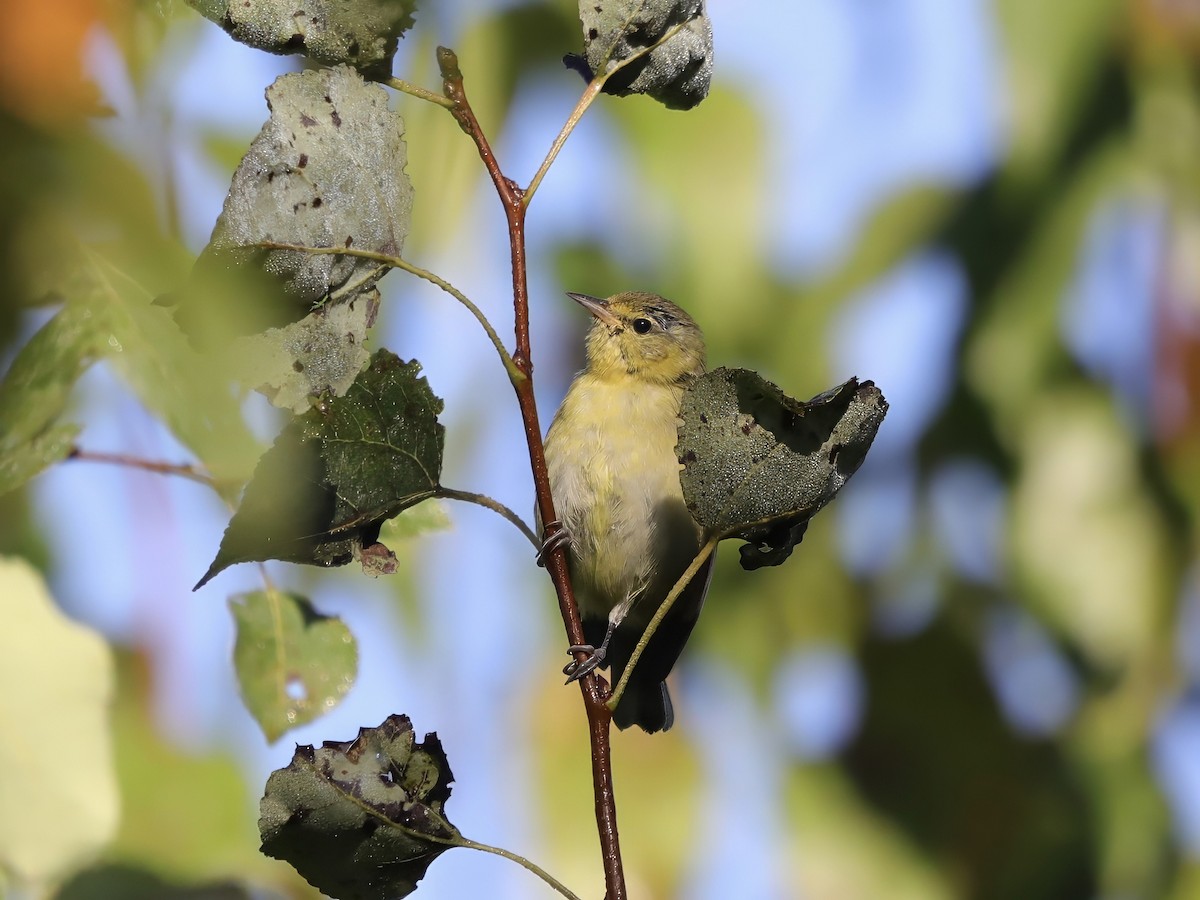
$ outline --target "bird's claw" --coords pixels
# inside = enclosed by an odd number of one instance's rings
[[[606,657],[606,648],[602,645],[599,649],[589,645],[572,645],[566,650],[569,655],[582,652],[588,654],[587,659],[581,660],[572,659],[563,669],[563,674],[567,676],[567,684],[580,679],[592,672],[600,666]]]
[[[536,562],[539,567],[545,567],[545,560],[548,555],[561,546],[570,542],[570,533],[558,519],[547,524],[543,530],[543,542],[536,556]]]

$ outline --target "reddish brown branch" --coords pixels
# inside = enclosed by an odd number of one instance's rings
[[[447,48],[438,48],[437,57],[446,96],[454,103],[450,111],[465,133],[473,140],[505,210],[509,233],[512,270],[516,345],[512,357],[523,378],[513,380],[527,440],[539,514],[544,523],[556,521],[533,387],[529,327],[529,308],[525,246],[525,190],[504,175],[466,97],[462,75],[455,53]],[[608,687],[594,672],[579,681],[589,724],[596,817],[604,867],[607,900],[625,900],[626,894],[619,845],[611,762],[611,714],[607,706]],[[580,616],[569,578],[565,548],[559,544],[543,557],[556,591],[567,636],[572,646],[585,644]]]

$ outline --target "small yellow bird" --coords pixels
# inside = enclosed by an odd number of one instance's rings
[[[703,334],[689,315],[673,303],[651,293],[627,292],[603,300],[577,293],[568,294],[595,317],[586,339],[586,368],[574,379],[546,435],[545,452],[553,500],[566,539],[572,580],[593,657],[575,675],[599,665],[611,666],[615,686],[647,624],[700,548],[702,531],[685,506],[676,455],[677,419],[686,383],[704,371],[706,352]],[[613,717],[622,730],[636,724],[651,733],[672,727],[673,710],[665,682],[699,615],[711,574],[711,557],[665,616],[637,664]]]

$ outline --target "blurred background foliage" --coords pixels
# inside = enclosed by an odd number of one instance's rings
[[[893,409],[865,466],[784,567],[746,574],[726,552],[678,680],[679,726],[668,735],[619,734],[614,740],[621,832],[633,897],[862,898],[1200,898],[1200,569],[1194,525],[1200,494],[1200,7],[1184,0],[977,0],[948,18],[939,3],[897,2],[883,22],[808,0],[768,39],[774,13],[713,9],[718,59],[712,96],[686,115],[638,98],[598,104],[543,185],[529,215],[535,338],[543,427],[581,359],[583,323],[559,295],[649,288],[683,303],[706,329],[712,363],[749,366],[805,398],[853,374],[879,382]],[[267,771],[290,758],[290,741],[341,740],[397,711],[441,735],[459,780],[447,812],[470,836],[526,853],[586,896],[599,886],[585,731],[577,697],[557,681],[563,638],[544,578],[509,527],[475,510],[449,509],[450,530],[394,529],[401,571],[389,580],[268,566],[274,578],[345,618],[360,642],[360,681],[338,710],[269,747],[240,705],[228,666],[233,634],[224,596],[263,584],[251,566],[188,594],[216,547],[228,509],[202,486],[69,460],[0,499],[0,553],[33,561],[68,615],[103,632],[113,645],[111,737],[120,824],[30,869],[0,847],[10,896],[115,897],[311,896],[287,867],[258,855],[254,807]],[[150,299],[178,286],[205,240],[236,162],[266,115],[262,88],[298,63],[238,48],[179,2],[63,0],[22,6],[0,33],[0,361],[5,366],[61,302],[80,312],[59,366],[38,387],[48,423],[65,407],[82,446],[171,461],[196,460],[231,481],[246,477],[276,421],[261,403],[225,392],[217,373],[186,371],[168,318]],[[434,44],[458,50],[472,101],[510,176],[526,182],[581,88],[557,61],[579,43],[571,4],[446,4],[419,13],[395,72],[435,87]],[[431,287],[391,274],[375,342],[420,360],[446,404],[448,480],[529,510],[533,501],[512,394],[470,319]],[[418,204],[405,256],[463,287],[506,333],[509,276],[501,215],[470,144],[443,110],[400,95]],[[841,156],[883,168],[901,152],[884,129],[822,129],[804,106],[841,77],[877,106],[837,112],[868,123],[911,108],[919,52],[952,52],[966,17],[982,29],[979,149],[969,165],[918,159],[839,198],[804,161]],[[422,895],[524,897],[542,889],[503,862],[456,852],[431,868]],[[851,225],[809,254],[788,254],[798,220]],[[44,725],[26,718],[2,740],[36,745]],[[848,64],[801,52],[824,44],[856,48]],[[36,816],[0,804],[0,837]],[[0,664],[6,693],[43,690]],[[66,769],[87,746],[52,747]],[[933,108],[936,122],[963,111]]]

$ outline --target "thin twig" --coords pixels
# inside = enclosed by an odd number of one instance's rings
[[[712,554],[720,540],[720,536],[713,536],[701,547],[696,556],[674,585],[648,624],[630,656],[620,679],[608,701],[609,709],[615,709],[624,692],[636,665],[653,635],[678,598],[687,587],[700,569]]]
[[[541,548],[541,543],[538,537],[531,527],[517,514],[513,510],[491,497],[486,495],[439,486],[431,496],[472,503],[494,511],[516,526],[530,542],[537,551]]]
[[[387,77],[380,82],[396,90],[449,109],[453,107],[453,102],[446,97],[413,84],[405,80],[394,77]]]
[[[545,524],[556,521],[533,387],[529,331],[529,306],[525,244],[525,191],[504,175],[466,97],[457,57],[450,49],[438,47],[437,56],[446,96],[455,102],[451,112],[462,129],[472,139],[496,189],[505,213],[510,238],[516,347],[512,359],[525,378],[513,380],[528,446],[539,515]],[[627,896],[620,851],[611,763],[611,712],[606,705],[607,686],[593,671],[579,681],[589,725],[595,814],[602,855],[607,900],[626,900]],[[565,549],[558,545],[545,554],[544,560],[556,593],[568,638],[573,645],[584,643],[582,624],[569,577]]]
[[[289,250],[317,255],[335,255],[356,257],[376,261],[387,266],[403,270],[435,285],[457,300],[471,312],[483,328],[498,353],[510,379],[522,379],[526,376],[515,364],[499,336],[480,308],[464,294],[447,281],[434,273],[413,264],[399,257],[375,251],[349,247],[319,247],[271,241],[260,241],[251,246],[266,249]]]
[[[158,474],[179,476],[216,489],[217,483],[213,477],[198,467],[187,463],[170,463],[145,459],[124,454],[85,450],[74,446],[65,458],[69,459],[104,463],[124,466]]]

